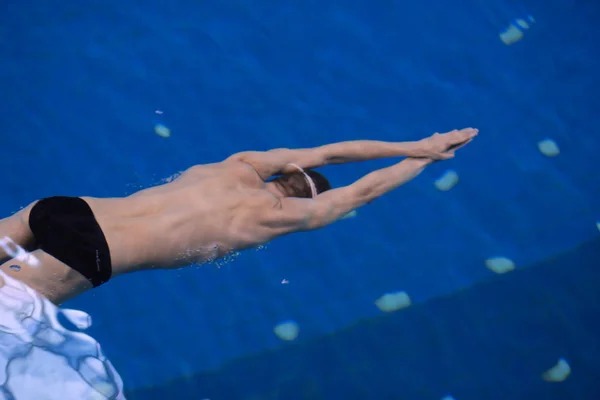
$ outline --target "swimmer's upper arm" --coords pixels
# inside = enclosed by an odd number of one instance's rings
[[[287,198],[281,199],[281,208],[275,211],[278,215],[288,233],[299,231],[317,229],[332,223],[351,211],[365,205],[400,186],[416,177],[428,165],[433,162],[428,159],[414,159],[408,158],[392,166],[371,172],[351,185],[323,192],[313,199]]]
[[[299,198],[288,197],[281,200],[281,208],[274,210],[277,222],[276,224],[281,234],[319,229],[328,225],[334,222],[353,210],[365,204],[365,199],[352,185],[331,190],[323,193],[313,199]]]
[[[262,179],[266,180],[272,176],[282,173],[295,171],[294,169],[286,170],[288,164],[293,163],[303,168],[313,168],[325,165],[326,161],[322,151],[318,148],[294,149],[281,148],[263,152],[259,151],[249,151],[237,153],[229,157],[226,161],[242,162],[250,165],[255,169]]]

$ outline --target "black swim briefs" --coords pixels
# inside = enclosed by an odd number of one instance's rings
[[[39,248],[83,275],[96,287],[108,281],[112,274],[112,267],[110,253],[107,241],[90,207],[82,198],[58,196],[43,199],[37,202],[31,210],[29,218],[29,225]]]

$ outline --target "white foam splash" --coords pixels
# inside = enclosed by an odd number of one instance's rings
[[[343,220],[347,219],[354,218],[357,216],[357,211],[355,210],[353,210],[343,215],[339,220]]]
[[[33,255],[14,242],[10,237],[6,236],[0,239],[0,247],[12,258],[20,262],[25,263],[33,267],[38,267],[40,263],[38,259]]]
[[[63,315],[80,330],[84,330],[90,327],[92,324],[91,316],[88,314],[82,311],[71,309],[61,309],[60,311],[62,315]]]
[[[107,358],[103,355],[99,343],[90,336],[83,333],[68,330],[59,323],[57,319],[59,312],[81,329],[91,326],[91,318],[85,313],[75,310],[61,310],[26,285],[0,271],[0,398],[13,398],[21,400],[109,399],[124,400],[122,379]]]

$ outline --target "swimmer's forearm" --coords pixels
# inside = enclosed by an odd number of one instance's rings
[[[305,207],[310,204],[309,219],[302,213],[301,227],[295,226],[295,230],[306,230],[321,228],[337,220],[349,212],[367,204],[418,176],[432,161],[430,159],[408,158],[392,166],[372,172],[350,185],[325,192],[316,197],[314,202],[302,203]]]
[[[408,158],[392,166],[372,172],[350,185],[325,192],[316,197],[314,202],[303,202],[303,207],[310,207],[309,218],[302,214],[300,227],[294,226],[294,230],[307,230],[321,228],[337,220],[349,212],[365,205],[418,176],[432,161],[428,159]]]
[[[357,140],[330,144],[319,147],[318,150],[327,164],[339,164],[364,161],[385,158],[416,156],[420,146],[419,142],[391,142],[368,140]]]
[[[392,166],[372,172],[355,182],[351,187],[354,193],[358,207],[368,203],[378,198],[417,177],[426,167],[434,161],[428,159],[412,158],[408,158]]]

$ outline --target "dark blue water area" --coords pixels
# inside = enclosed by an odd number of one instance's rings
[[[438,399],[450,395],[459,400],[498,399],[596,399],[600,393],[597,377],[600,372],[600,324],[598,320],[600,293],[597,289],[600,281],[597,271],[600,241],[595,240],[571,251],[519,271],[483,282],[449,296],[433,299],[404,310],[358,321],[351,326],[329,335],[281,346],[271,351],[235,360],[216,370],[172,380],[162,385],[130,391],[129,400],[150,400],[167,398],[192,399],[196,398],[293,400],[354,399]],[[564,382],[545,382],[541,374],[555,364],[559,358],[566,360],[572,372]]]
[[[457,3],[429,0],[420,3],[348,1],[260,2],[240,1],[110,2],[60,3],[38,0],[31,3],[5,2],[0,17],[0,112],[3,183],[0,211],[6,216],[40,197],[58,195],[125,196],[195,164],[219,161],[236,151],[282,147],[308,147],[341,140],[368,139],[398,141],[419,139],[434,132],[469,126],[480,128],[480,136],[453,160],[433,165],[411,183],[359,210],[356,218],[339,222],[321,231],[298,234],[276,240],[261,251],[246,251],[234,262],[223,266],[147,272],[121,277],[65,305],[89,312],[95,321],[90,333],[98,339],[130,389],[220,367],[227,360],[280,346],[272,326],[290,318],[301,325],[301,340],[328,334],[380,313],[373,302],[386,291],[406,290],[416,305],[461,290],[495,277],[483,264],[491,256],[507,256],[521,269],[598,237],[600,185],[595,153],[600,144],[598,27],[599,8],[594,1],[462,1]],[[342,186],[393,160],[322,168],[335,186]],[[536,20],[520,42],[506,47],[497,36],[512,20],[530,15]],[[448,169],[457,170],[461,181],[449,193],[436,190],[432,182]],[[538,152],[537,141],[552,137],[560,147],[561,155],[549,159]],[[168,140],[152,133],[155,123],[163,123],[173,131]]]

